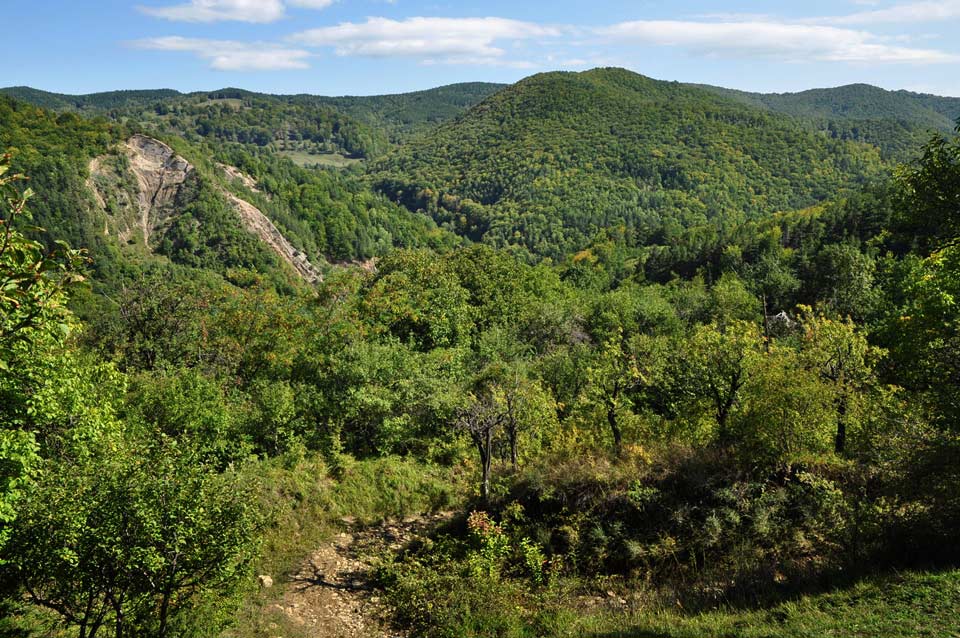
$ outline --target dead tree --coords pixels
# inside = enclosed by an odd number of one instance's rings
[[[481,497],[486,502],[489,497],[489,487],[493,453],[493,445],[496,432],[501,427],[505,418],[491,397],[486,397],[482,399],[476,399],[468,406],[460,410],[457,416],[456,423],[457,429],[468,433],[479,454],[482,469],[481,488]]]

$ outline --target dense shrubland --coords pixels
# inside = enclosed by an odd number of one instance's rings
[[[263,273],[260,263],[223,263],[199,249],[132,258],[115,245],[92,243],[94,287],[83,284],[84,255],[52,242],[58,236],[82,246],[85,226],[60,223],[69,208],[53,199],[83,186],[83,164],[128,133],[116,125],[73,118],[57,124],[47,112],[2,101],[7,118],[29,132],[0,131],[0,141],[54,140],[40,151],[22,151],[0,176],[0,589],[5,603],[0,633],[93,636],[247,635],[255,570],[281,574],[347,515],[366,522],[446,507],[460,512],[438,535],[383,560],[376,574],[397,625],[423,636],[609,635],[628,626],[675,635],[766,635],[754,625],[779,622],[787,635],[803,635],[811,616],[823,631],[847,632],[841,621],[824,625],[822,603],[865,614],[862,601],[896,616],[901,599],[923,600],[932,632],[957,630],[939,606],[957,605],[954,575],[893,577],[894,570],[956,566],[960,521],[960,358],[958,348],[960,147],[955,137],[936,138],[893,177],[801,210],[766,216],[746,209],[713,225],[702,216],[677,224],[669,241],[647,242],[618,224],[582,243],[549,243],[556,259],[530,263],[527,253],[465,242],[364,189],[354,176],[304,170],[243,145],[175,141],[180,152],[232,164],[258,180],[257,203],[309,250],[343,260],[381,255],[374,269],[335,268],[315,291]],[[791,598],[840,584],[852,587],[811,603]],[[901,628],[871,616],[861,624],[884,634]],[[230,237],[208,217],[212,250]],[[783,200],[800,206],[813,203],[805,185]],[[16,172],[38,169],[32,199]],[[62,161],[69,189],[48,192]],[[77,136],[77,152],[65,153],[66,130]],[[841,183],[832,177],[820,184],[825,196]],[[31,227],[30,206],[49,233]]]

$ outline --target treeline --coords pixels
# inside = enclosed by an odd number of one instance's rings
[[[374,158],[386,152],[389,145],[402,142],[411,135],[456,117],[503,87],[495,84],[465,83],[405,94],[360,97],[276,96],[235,89],[186,94],[171,90],[121,91],[74,96],[50,93],[25,87],[12,87],[1,90],[5,95],[43,108],[159,127],[161,133],[203,137],[213,141],[245,144],[277,150],[297,150],[313,153],[341,153],[358,158]]]
[[[504,88],[504,85],[487,83],[461,83],[418,92],[392,95],[331,97],[297,96],[291,99],[298,102],[314,102],[333,107],[359,120],[387,133],[392,142],[401,143],[414,134],[423,132],[439,124],[456,118],[491,95]]]

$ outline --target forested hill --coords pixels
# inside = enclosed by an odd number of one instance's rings
[[[860,141],[879,147],[887,160],[904,161],[914,158],[918,149],[934,133],[950,133],[960,115],[960,98],[944,97],[901,90],[889,91],[866,84],[854,84],[834,88],[816,89],[795,93],[773,94],[759,94],[708,86],[699,87],[752,106],[796,117],[814,130],[836,138]]]
[[[49,246],[57,239],[88,250],[97,286],[112,290],[123,277],[166,263],[241,279],[253,272],[282,286],[290,274],[270,244],[279,240],[296,259],[322,266],[329,262],[366,260],[399,247],[452,245],[457,239],[437,229],[431,220],[413,214],[375,194],[358,177],[347,172],[306,170],[255,144],[229,143],[215,136],[188,140],[168,132],[155,141],[140,134],[145,126],[137,121],[122,123],[47,110],[0,95],[0,155],[7,150],[13,155],[11,169],[29,174],[35,195],[31,203],[33,222],[44,230],[41,235]]]
[[[794,93],[759,94],[703,85],[695,85],[722,95],[737,99],[747,104],[801,117],[841,119],[888,119],[906,121],[919,125],[948,132],[952,130],[960,113],[960,98],[944,97],[901,90],[891,91],[865,84],[853,84],[834,88],[815,89]]]
[[[206,92],[182,93],[171,89],[117,91],[80,95],[57,94],[28,87],[0,88],[0,93],[31,104],[56,111],[69,111],[156,126],[183,135],[214,136],[226,141],[264,145],[277,144],[284,150],[296,150],[316,154],[340,152],[358,157],[373,156],[385,151],[388,140],[396,143],[411,133],[421,131],[458,116],[504,86],[499,84],[465,83],[397,95],[327,97],[312,95],[272,95],[231,88]]]
[[[0,93],[25,102],[48,109],[62,111],[66,110],[91,111],[130,107],[137,104],[141,105],[164,100],[176,99],[185,95],[171,89],[143,90],[124,90],[81,95],[70,95],[49,92],[25,86],[1,88]]]
[[[368,124],[383,126],[394,133],[404,133],[420,130],[453,119],[508,85],[476,82],[449,85],[410,93],[370,96],[319,97],[315,96],[295,96],[296,100],[307,100],[334,107]]]
[[[629,245],[667,242],[683,228],[704,223],[731,224],[783,210],[799,209],[822,201],[885,172],[878,148],[821,134],[795,118],[760,109],[704,89],[651,79],[622,69],[599,69],[582,73],[550,73],[533,76],[498,93],[455,120],[400,148],[377,166],[376,183],[382,191],[415,210],[422,210],[471,238],[537,255],[560,256],[581,249],[608,229],[621,227]]]
[[[101,221],[85,214],[87,165],[97,156],[74,144],[56,156],[73,167],[70,172],[35,170],[55,160],[42,152],[28,165],[39,125],[46,137],[67,139],[73,129],[88,126],[116,137],[96,153],[136,131],[175,144],[194,165],[206,153],[252,177],[272,199],[258,203],[302,252],[319,262],[367,259],[397,245],[424,245],[442,236],[429,221],[401,209],[396,202],[466,238],[509,249],[525,259],[567,259],[584,249],[611,240],[660,274],[703,262],[704,246],[720,247],[744,222],[825,202],[888,172],[895,163],[916,152],[934,129],[945,129],[957,99],[886,91],[862,85],[787,95],[758,95],[654,80],[619,68],[535,75],[512,86],[478,83],[457,84],[414,93],[363,97],[273,96],[234,88],[187,94],[167,89],[68,96],[21,87],[0,90],[16,98],[1,109],[7,146],[26,152],[16,166],[40,180],[51,174],[75,174],[74,184],[44,198],[68,198],[70,204],[37,207],[39,220],[56,236],[93,249],[103,241]],[[296,169],[285,158],[303,165],[351,165],[350,174]],[[307,194],[306,184],[323,184],[322,210]],[[249,261],[234,249],[227,265],[206,263],[217,271]],[[36,113],[17,105],[25,102],[65,114]],[[219,231],[200,239],[210,245],[223,235]],[[370,183],[394,203],[372,195]],[[375,222],[367,217],[371,209],[384,218]]]

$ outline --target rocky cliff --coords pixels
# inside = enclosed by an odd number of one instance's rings
[[[160,228],[169,216],[175,214],[177,197],[195,169],[192,165],[173,151],[169,146],[157,140],[141,135],[135,135],[126,142],[125,149],[129,162],[129,166],[138,183],[139,224],[145,243],[149,246],[151,234],[155,229]]]
[[[95,200],[107,216],[106,233],[115,235],[124,245],[136,244],[150,250],[152,237],[162,233],[169,223],[189,201],[196,189],[191,187],[191,180],[200,179],[194,166],[161,141],[142,135],[134,135],[122,146],[120,155],[99,157],[91,162],[89,185]],[[218,185],[217,190],[236,212],[242,227],[257,236],[301,277],[311,283],[322,280],[322,275],[302,251],[295,248],[266,215],[255,206]],[[257,192],[256,182],[233,167],[218,165],[228,178],[239,179],[248,189]]]

